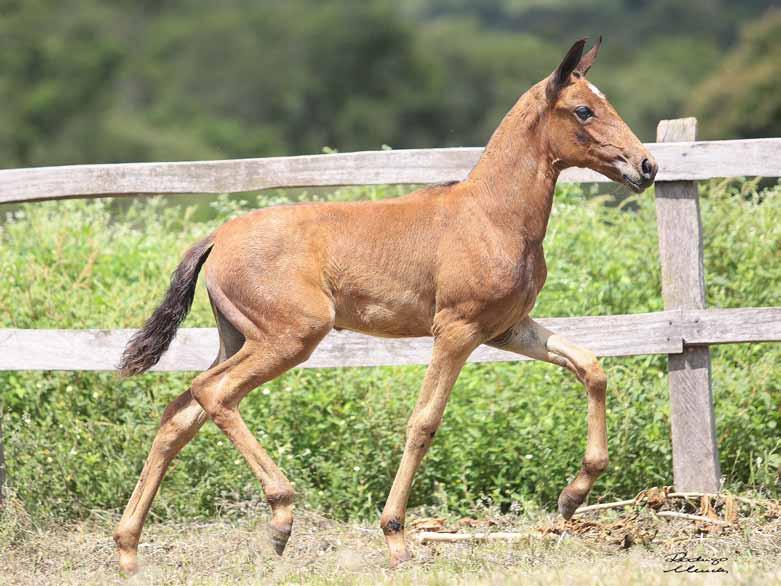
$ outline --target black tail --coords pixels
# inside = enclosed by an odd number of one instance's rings
[[[190,310],[194,297],[198,274],[213,245],[213,237],[211,235],[189,249],[172,276],[170,286],[163,301],[146,322],[141,330],[132,336],[125,349],[118,367],[121,375],[126,377],[145,372],[157,363],[172,341],[178,328]]]

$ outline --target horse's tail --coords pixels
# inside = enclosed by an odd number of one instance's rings
[[[145,372],[157,363],[172,341],[178,328],[190,310],[194,297],[198,274],[213,245],[213,236],[212,234],[189,249],[181,262],[172,275],[170,285],[163,301],[140,330],[133,335],[124,351],[118,368],[122,376],[126,377]]]

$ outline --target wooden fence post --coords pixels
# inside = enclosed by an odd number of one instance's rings
[[[683,353],[668,355],[674,478],[675,489],[679,491],[718,492],[720,485],[720,471],[712,396],[710,354],[707,346],[685,347]],[[696,181],[670,181],[656,183],[656,207],[662,279],[662,287],[665,309],[705,309],[705,296],[703,254],[703,238],[697,186]],[[696,140],[696,118],[685,118],[673,120],[662,120],[657,127],[657,142],[687,142]]]

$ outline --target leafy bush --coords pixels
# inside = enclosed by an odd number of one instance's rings
[[[287,196],[276,192],[245,201],[221,196],[207,205],[181,205],[159,199],[74,201],[29,204],[10,212],[0,228],[0,328],[91,328],[138,327],[156,306],[183,251],[225,219],[247,208],[278,202]],[[165,404],[188,386],[192,374],[149,374],[121,381],[112,373],[4,372],[0,379],[9,478],[17,495],[35,519],[84,517],[93,509],[121,509],[133,489]],[[411,503],[463,514],[487,502],[506,508],[516,501],[523,508],[552,507],[560,489],[578,469],[586,435],[586,400],[581,386],[567,373],[544,363],[467,365],[456,386],[442,428],[415,482]],[[403,448],[405,423],[422,379],[423,367],[295,370],[253,392],[241,405],[248,424],[296,485],[300,502],[339,518],[373,518],[381,508]],[[533,314],[539,316],[568,316],[655,311],[662,309],[653,195],[625,199],[621,204],[574,186],[561,186],[546,243],[550,277]],[[702,188],[709,305],[723,307],[779,305],[781,234],[781,187],[760,191],[753,182],[711,184]],[[713,350],[714,391],[722,468],[729,489],[752,488],[778,495],[780,455],[781,348],[775,344],[717,346]],[[603,360],[609,377],[608,415],[611,467],[593,494],[624,498],[647,486],[672,483],[666,360],[664,356]],[[235,502],[256,500],[260,489],[240,456],[214,426],[209,423],[171,466],[152,513],[158,517],[207,516]],[[351,188],[316,197],[341,200],[397,195],[401,188]],[[205,293],[200,287],[187,327],[213,325]]]

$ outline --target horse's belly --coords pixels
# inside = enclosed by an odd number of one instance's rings
[[[354,297],[337,299],[335,322],[335,327],[345,329],[357,331],[377,336],[392,337],[408,337],[427,336],[431,334],[433,315],[431,305],[422,300],[416,295],[411,293],[400,298],[382,300],[363,297]]]

